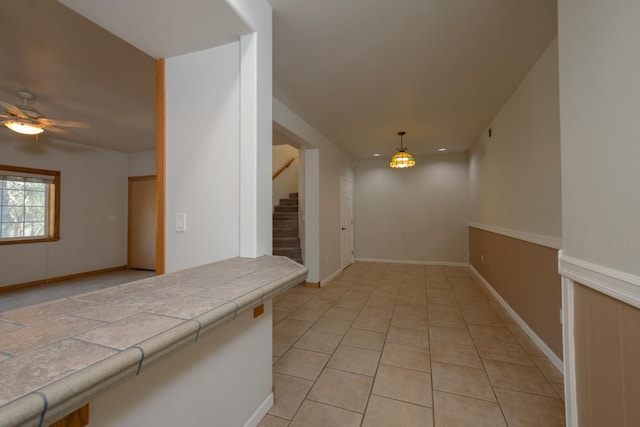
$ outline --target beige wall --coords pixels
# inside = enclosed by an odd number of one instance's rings
[[[298,150],[290,145],[286,144],[274,145],[272,149],[272,169],[274,174],[289,161],[293,158],[296,159],[272,181],[272,206],[278,205],[279,199],[288,197],[289,193],[298,192],[299,156]]]
[[[320,207],[319,211],[320,237],[320,281],[323,283],[337,274],[341,271],[341,197],[340,178],[343,177],[353,182],[354,175],[351,158],[332,144],[328,144],[319,150],[319,197]]]
[[[7,130],[0,139],[0,164],[61,171],[60,241],[50,242],[4,245],[0,246],[0,286],[19,284],[126,265],[127,195],[127,154],[96,148],[85,145],[47,138],[36,141],[32,137],[18,136]]]
[[[455,153],[418,157],[415,167],[405,170],[389,169],[388,159],[358,161],[356,168],[354,198],[355,255],[357,259],[368,259],[398,261],[464,263],[468,262],[468,236],[467,232],[469,191],[468,182],[468,153]]]
[[[488,130],[484,132],[472,148],[469,162],[471,195],[471,222],[560,239],[562,237],[560,145],[558,83],[558,45],[555,39],[521,83],[490,124],[492,136],[488,137]]]
[[[560,277],[557,272],[557,249],[561,248],[562,226],[560,148],[558,81],[558,43],[555,39],[550,45],[491,123],[492,138],[485,131],[470,151],[469,176],[471,201],[470,260],[472,265],[558,358],[562,360],[562,332],[560,320],[561,296]]]
[[[615,426],[631,427],[640,425],[640,345],[639,335],[640,327],[640,310],[582,285],[576,284],[574,291],[575,303],[575,329],[576,379],[579,426],[584,427]]]
[[[639,137],[640,133],[640,21],[640,1],[628,0],[608,0],[604,2],[576,0],[560,0],[558,6],[560,51],[560,103],[562,122],[562,177],[564,252],[568,256],[635,275],[640,277],[640,199],[638,190],[640,149]]]
[[[561,295],[561,281],[557,269],[557,250],[536,244],[475,228],[469,226],[469,240],[471,249],[470,263],[551,350],[558,358],[562,359],[562,329],[560,321]]]

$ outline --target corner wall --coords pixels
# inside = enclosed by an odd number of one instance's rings
[[[232,257],[239,256],[240,210],[240,42],[166,59],[166,77],[166,271],[170,272]],[[186,232],[176,232],[175,226],[176,213],[186,213]]]
[[[471,204],[469,229],[471,266],[488,282],[527,325],[542,343],[557,367],[561,365],[562,353],[562,331],[560,322],[561,294],[561,282],[557,270],[557,250],[562,247],[562,215],[560,153],[560,128],[558,74],[558,43],[555,39],[546,50],[471,149],[469,165]]]
[[[305,264],[309,269],[307,281],[325,283],[341,271],[340,210],[340,176],[355,181],[351,158],[339,149],[290,109],[274,98],[273,103],[273,119],[281,131],[302,145],[300,149],[306,151],[300,156],[304,158],[304,179],[305,187],[303,204],[305,208],[303,212],[305,248],[303,249]]]
[[[126,265],[127,191],[127,154],[49,138],[37,141],[32,137],[15,137],[6,130],[0,140],[0,164],[61,171],[61,195],[60,224],[61,240],[53,242],[5,245],[0,245],[0,286],[26,283],[75,274],[122,266]]]

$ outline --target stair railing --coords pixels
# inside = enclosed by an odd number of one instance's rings
[[[277,171],[273,174],[272,179],[273,180],[274,180],[286,169],[291,165],[296,158],[294,157],[293,157],[284,165]]]

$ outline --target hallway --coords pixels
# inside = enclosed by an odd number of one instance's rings
[[[324,288],[316,289],[298,286],[277,297],[274,303],[273,356],[273,382],[275,389],[275,405],[261,422],[260,427],[329,426],[505,426],[564,426],[563,377],[487,290],[466,268],[360,262],[351,266]]]

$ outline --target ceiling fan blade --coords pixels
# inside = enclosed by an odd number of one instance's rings
[[[40,124],[46,126],[60,126],[64,127],[83,128],[88,128],[91,126],[88,124],[83,122],[73,121],[68,121],[52,119],[44,118],[38,118],[37,121]]]
[[[0,105],[2,105],[6,111],[8,113],[12,115],[16,116],[20,118],[27,119],[29,118],[24,112],[14,105],[7,103],[3,101],[0,101]]]
[[[50,125],[44,125],[44,129],[55,133],[70,136],[74,136],[75,134],[65,129]]]

